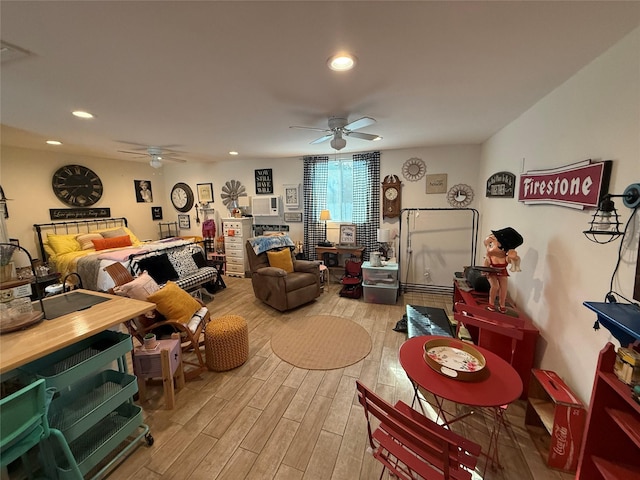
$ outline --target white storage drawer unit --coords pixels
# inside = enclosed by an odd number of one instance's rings
[[[397,295],[399,286],[398,279],[398,264],[394,263],[379,267],[372,267],[370,262],[363,262],[362,266],[363,280],[363,292],[365,303],[395,304],[397,300]]]
[[[253,237],[252,226],[252,218],[228,218],[222,219],[223,225],[223,231],[225,246],[226,262],[226,275],[233,276],[244,277],[249,269],[248,261],[246,257],[245,246],[246,239]]]

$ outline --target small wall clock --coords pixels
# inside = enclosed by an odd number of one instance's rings
[[[392,218],[400,216],[401,204],[401,189],[402,183],[396,175],[389,175],[384,178],[382,185],[383,193],[383,218]]]
[[[174,185],[171,192],[171,201],[175,209],[181,212],[186,212],[190,211],[193,207],[194,203],[194,196],[193,192],[189,186],[185,183],[179,182]]]
[[[53,174],[52,181],[52,187],[55,194],[62,202],[70,206],[77,207],[84,207],[94,205],[101,197],[103,193],[103,186],[101,181],[97,174],[88,168],[80,165],[67,165],[60,168]]]
[[[413,157],[404,162],[402,169],[403,176],[409,181],[416,181],[420,179],[425,175],[426,171],[426,166],[423,160],[419,158]]]
[[[474,193],[472,189],[469,185],[463,184],[457,184],[450,188],[447,194],[447,200],[450,205],[455,208],[463,208],[468,206],[472,201],[474,197]]]

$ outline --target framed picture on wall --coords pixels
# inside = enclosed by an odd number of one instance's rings
[[[199,203],[208,203],[214,201],[212,183],[202,183],[197,185],[197,189],[198,199]]]
[[[178,215],[178,225],[180,229],[190,229],[190,216],[188,215]]]
[[[302,212],[285,212],[284,215],[284,221],[289,222],[302,222]]]
[[[153,220],[162,220],[163,218],[163,216],[162,207],[151,207],[152,219]]]
[[[344,245],[356,245],[356,224],[340,224],[339,244]]]

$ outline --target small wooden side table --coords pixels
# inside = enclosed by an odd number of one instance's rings
[[[162,378],[165,398],[165,405],[168,410],[173,409],[175,405],[174,382],[175,377],[175,385],[178,390],[184,387],[185,383],[182,359],[180,339],[173,339],[158,340],[158,346],[152,350],[147,350],[142,347],[137,347],[133,353],[133,361],[134,371],[137,377],[140,403],[146,401],[146,380],[150,378]]]

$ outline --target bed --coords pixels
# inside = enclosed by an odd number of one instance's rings
[[[187,245],[193,250],[195,237],[187,239],[175,237],[154,241],[141,241],[128,227],[127,219],[123,217],[34,224],[41,256],[45,260],[61,275],[61,279],[70,274],[77,273],[82,280],[83,288],[99,291],[107,291],[114,286],[113,279],[104,271],[104,267],[115,262],[120,262],[129,270],[131,258],[156,250],[161,250],[176,246]]]

